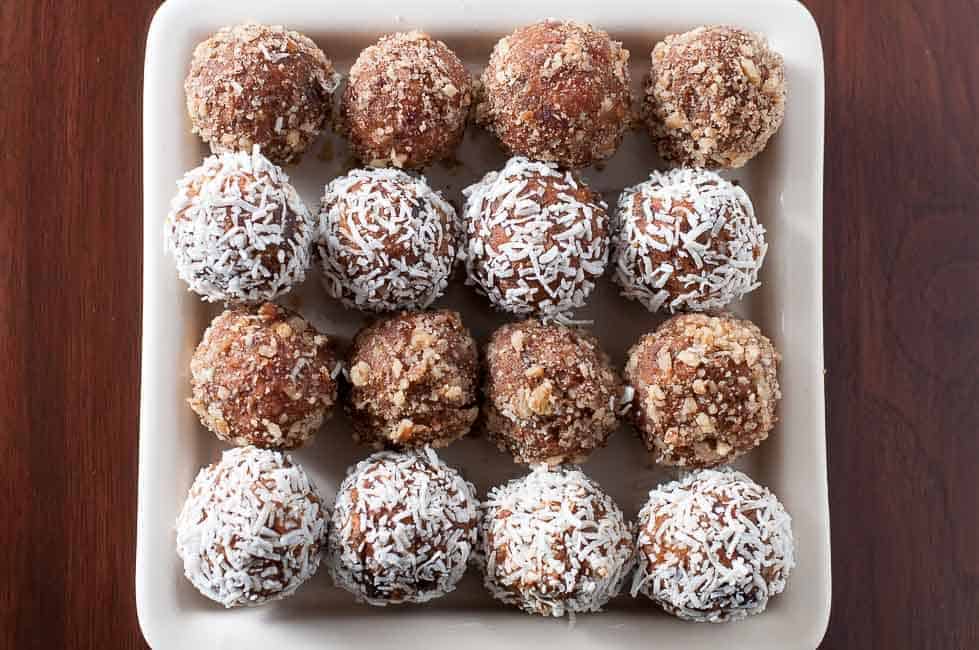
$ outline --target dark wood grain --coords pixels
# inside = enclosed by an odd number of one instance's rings
[[[979,165],[977,102],[979,88],[979,8],[973,0],[868,2],[809,0],[823,36],[827,75],[827,131],[825,197],[825,315],[834,595],[826,648],[979,648]],[[140,324],[141,210],[140,98],[143,44],[155,2],[0,1],[0,482],[0,648],[142,648],[133,592]]]

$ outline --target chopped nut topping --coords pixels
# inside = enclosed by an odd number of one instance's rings
[[[630,353],[626,368],[627,382],[645,398],[634,403],[629,415],[657,462],[682,467],[708,467],[733,460],[764,440],[776,422],[775,407],[779,395],[776,371],[778,357],[770,342],[752,323],[729,316],[710,316],[693,313],[673,317],[639,342]],[[678,361],[690,367],[696,362],[696,372],[661,373],[658,361],[664,350],[673,350]]]
[[[550,415],[553,411],[553,405],[551,400],[552,394],[552,386],[549,381],[546,381],[532,391],[528,403],[531,410],[538,415]]]
[[[394,433],[393,440],[400,442],[404,441],[411,437],[414,426],[413,422],[409,419],[403,419],[398,424]]]
[[[529,378],[539,378],[545,375],[545,370],[542,366],[536,365],[527,369],[524,373],[525,376]]]
[[[686,365],[694,368],[701,364],[702,358],[698,353],[688,347],[687,349],[681,350],[677,355],[677,359]]]
[[[758,86],[761,82],[761,76],[757,68],[752,60],[747,58],[741,58],[739,62],[742,70],[751,83]]]
[[[435,339],[426,331],[420,327],[416,327],[411,336],[411,346],[417,349],[428,348],[433,344]]]
[[[350,377],[354,386],[363,386],[368,383],[370,375],[370,367],[366,362],[360,361],[350,369]]]
[[[681,410],[681,414],[685,415],[689,415],[698,411],[698,407],[697,403],[695,399],[691,397],[684,398],[683,404]]]

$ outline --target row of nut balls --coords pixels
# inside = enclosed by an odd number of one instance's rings
[[[465,261],[468,281],[506,312],[565,320],[585,302],[610,261],[624,295],[654,309],[701,311],[720,308],[755,288],[766,250],[765,233],[745,192],[707,168],[740,166],[762,149],[783,120],[785,92],[781,57],[759,36],[733,27],[700,28],[667,38],[656,46],[644,103],[646,120],[664,158],[681,165],[624,191],[613,219],[602,199],[569,169],[609,157],[631,121],[627,53],[604,32],[573,22],[547,21],[519,29],[498,43],[482,76],[482,98],[474,113],[515,157],[464,191],[466,202],[461,215],[420,176],[384,166],[415,168],[450,155],[458,144],[473,102],[471,83],[459,59],[443,44],[420,32],[389,35],[364,51],[352,67],[337,120],[359,158],[370,166],[335,179],[326,186],[317,219],[304,205],[278,164],[298,157],[325,125],[338,78],[322,51],[301,34],[251,23],[221,30],[197,47],[185,88],[192,124],[216,153],[181,179],[166,223],[167,241],[182,277],[207,300],[256,302],[273,299],[304,279],[309,264],[318,260],[328,292],[349,306],[374,311],[428,307],[444,290],[456,260]]]
[[[194,127],[218,153],[183,178],[166,223],[166,241],[183,279],[206,300],[242,303],[215,319],[194,356],[192,407],[218,436],[242,445],[199,474],[178,522],[178,547],[188,577],[205,594],[227,605],[255,604],[290,594],[317,569],[323,550],[333,579],[371,604],[426,601],[453,589],[472,554],[494,595],[527,611],[553,615],[597,610],[621,588],[638,557],[632,593],[643,593],[684,619],[721,621],[760,611],[782,589],[795,560],[789,518],[774,496],[740,472],[704,469],[654,491],[641,514],[638,541],[613,502],[569,462],[580,462],[613,431],[617,417],[627,411],[658,461],[702,469],[729,461],[764,440],[775,421],[777,353],[753,324],[723,315],[678,315],[639,342],[630,353],[624,386],[590,335],[559,323],[587,298],[615,248],[615,276],[626,294],[654,310],[716,310],[754,288],[767,244],[744,191],[703,168],[678,168],[624,192],[616,225],[609,222],[602,202],[572,172],[537,157],[575,167],[612,155],[626,122],[607,86],[613,77],[627,82],[626,53],[603,33],[575,23],[549,21],[518,30],[495,47],[477,115],[517,157],[469,189],[463,219],[422,178],[391,169],[361,169],[328,184],[317,224],[272,158],[282,163],[302,152],[326,121],[329,103],[314,90],[335,90],[333,68],[311,41],[293,32],[251,24],[223,30],[198,47],[186,87]],[[326,336],[272,300],[302,280],[313,256],[318,257],[328,292],[349,306],[376,312],[427,307],[443,292],[456,259],[464,259],[469,280],[501,310],[544,318],[503,326],[487,347],[484,418],[489,434],[519,461],[537,464],[529,476],[492,491],[480,510],[471,486],[430,451],[467,433],[478,415],[476,346],[458,315],[448,311],[405,313],[380,320],[357,334],[348,363],[344,397],[359,440],[403,450],[380,453],[352,468],[330,515],[303,471],[275,449],[300,446],[335,405],[340,369]],[[646,104],[647,120],[665,158],[695,165],[738,166],[758,152],[782,120],[781,60],[757,36],[732,28],[700,28],[657,44]],[[467,75],[443,84],[454,54],[422,33],[385,36],[353,65],[341,112],[355,152],[372,165],[420,166],[445,155],[459,142],[439,143],[453,129],[431,127],[458,112],[439,98],[472,102]],[[681,79],[720,114],[669,103]],[[542,111],[514,105],[530,95],[552,107]],[[570,113],[553,94],[577,103]],[[601,88],[601,107],[587,106]],[[748,115],[766,100],[768,113]]]
[[[240,445],[199,473],[177,522],[177,544],[187,577],[205,595],[229,607],[258,604],[290,595],[325,561],[334,582],[370,605],[424,602],[452,591],[471,561],[481,569],[491,595],[530,613],[555,616],[599,610],[632,579],[632,594],[645,594],[667,611],[685,619],[721,622],[764,611],[770,597],[782,592],[795,561],[790,518],[775,496],[740,472],[716,468],[764,441],[776,420],[778,354],[752,323],[729,316],[694,313],[674,316],[631,348],[623,382],[594,338],[581,328],[533,319],[502,325],[493,333],[482,356],[458,313],[447,310],[406,311],[380,318],[357,332],[345,364],[336,360],[330,340],[294,311],[272,303],[229,308],[213,320],[191,360],[192,408],[219,438]],[[694,470],[682,479],[653,489],[636,526],[628,522],[613,500],[575,466],[604,444],[623,415],[629,418],[658,463]],[[330,510],[304,471],[281,451],[305,444],[340,400],[344,403],[357,441],[384,449],[350,469]],[[473,487],[433,451],[468,434],[481,414],[480,427],[517,461],[532,465],[529,475],[493,489],[481,504]]]

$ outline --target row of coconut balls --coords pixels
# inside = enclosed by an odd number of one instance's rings
[[[341,96],[337,127],[350,141],[352,151],[365,165],[420,168],[453,155],[471,115],[497,137],[506,152],[575,169],[612,157],[635,120],[630,84],[629,51],[603,31],[579,22],[550,19],[519,28],[497,42],[480,77],[475,84],[460,58],[443,43],[420,31],[388,34],[358,55]],[[671,163],[701,167],[740,167],[762,150],[783,121],[786,95],[783,58],[771,49],[763,36],[733,26],[710,26],[668,36],[653,48],[643,94],[641,117],[662,157]],[[301,156],[331,119],[333,96],[342,81],[324,52],[308,37],[283,27],[248,23],[221,29],[196,47],[185,83],[186,102],[193,129],[217,152],[248,150],[257,145],[275,163],[288,163]]]
[[[537,466],[524,476],[492,489],[481,503],[473,486],[429,448],[407,452],[381,451],[349,468],[331,510],[306,472],[283,453],[249,446],[225,451],[221,461],[200,470],[177,521],[177,553],[183,560],[185,575],[203,595],[228,607],[253,606],[290,596],[317,571],[322,559],[334,583],[365,603],[380,606],[431,601],[453,591],[471,563],[482,572],[484,584],[494,598],[534,615],[560,616],[599,611],[624,588],[646,596],[666,611],[686,620],[717,622],[736,620],[764,611],[771,597],[781,593],[796,562],[790,517],[775,496],[742,473],[731,470],[701,470],[653,489],[633,526],[610,496],[577,468]]]
[[[780,391],[777,376],[779,356],[770,342],[753,323],[727,315],[683,314],[672,317],[637,342],[630,351],[622,376],[587,329],[532,319],[502,325],[491,336],[482,354],[459,314],[448,310],[404,312],[378,319],[358,331],[343,363],[338,360],[332,341],[295,312],[270,302],[257,307],[240,306],[221,313],[208,327],[191,360],[191,406],[205,426],[223,440],[236,444],[289,450],[307,443],[340,401],[350,418],[354,439],[376,448],[417,449],[425,446],[442,447],[474,432],[484,433],[518,463],[557,465],[582,462],[605,445],[624,417],[634,426],[654,461],[667,466],[703,468],[731,462],[766,440],[775,423]]]
[[[459,260],[465,265],[466,279],[496,307],[513,314],[568,322],[585,303],[609,265],[624,297],[638,300],[650,310],[699,311],[720,309],[759,286],[758,276],[767,250],[765,234],[746,191],[709,170],[688,167],[653,173],[648,180],[623,191],[612,216],[602,198],[575,174],[551,164],[516,157],[463,191],[466,201],[461,216],[424,178],[394,169],[358,169],[332,180],[325,187],[318,215],[313,217],[282,170],[257,151],[213,155],[181,179],[165,223],[165,247],[173,254],[180,277],[205,300],[253,303],[276,298],[303,280],[311,264],[319,267],[327,293],[352,308],[375,312],[428,308],[444,291]]]

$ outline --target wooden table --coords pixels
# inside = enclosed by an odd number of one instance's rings
[[[979,8],[974,0],[868,2],[809,0],[823,35],[827,75],[827,113],[825,203],[825,318],[834,601],[826,648],[979,648],[979,287],[979,123]],[[0,452],[0,549],[0,648],[144,648],[136,618],[134,586],[141,265],[141,81],[144,38],[156,1],[8,1],[0,3]]]

